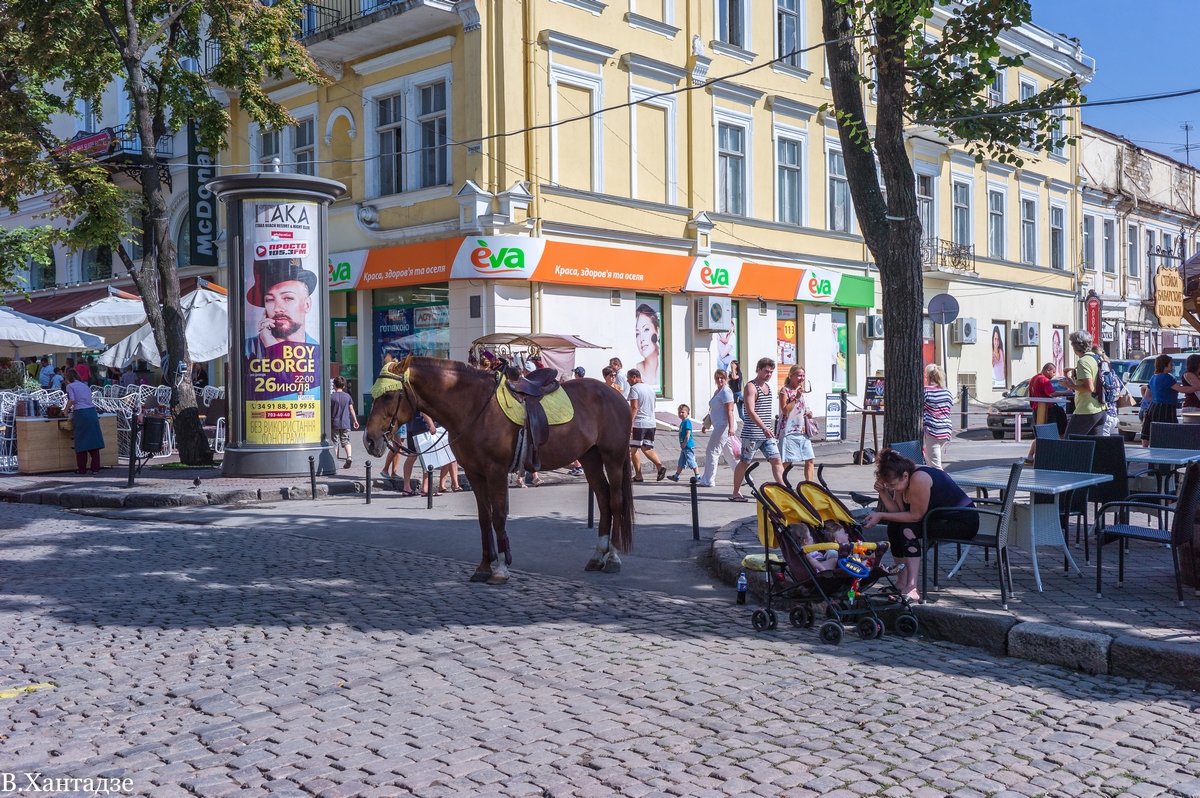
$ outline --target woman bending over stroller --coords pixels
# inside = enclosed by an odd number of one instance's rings
[[[866,528],[885,522],[893,558],[902,568],[896,576],[896,583],[900,593],[911,601],[919,600],[918,584],[921,559],[921,535],[925,517],[932,509],[974,507],[973,502],[945,471],[927,466],[919,466],[891,449],[884,449],[877,461],[875,488],[878,492],[881,510],[870,513],[862,523]],[[944,537],[969,540],[979,532],[979,514],[971,512],[940,512],[930,519],[927,536],[932,540]]]

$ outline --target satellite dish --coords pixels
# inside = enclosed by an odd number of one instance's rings
[[[954,322],[957,318],[960,310],[958,301],[948,293],[942,293],[931,298],[928,307],[928,313],[932,322],[944,325]]]

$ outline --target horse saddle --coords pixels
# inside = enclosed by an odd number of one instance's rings
[[[516,471],[522,468],[534,472],[542,470],[538,449],[548,441],[550,425],[568,423],[573,417],[573,407],[565,391],[559,386],[556,369],[546,368],[533,371],[517,380],[501,380],[497,390],[497,401],[509,419],[522,428],[511,470]]]

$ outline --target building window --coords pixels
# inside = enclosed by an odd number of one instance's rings
[[[281,131],[278,129],[264,129],[259,131],[259,163],[267,165],[272,164],[273,159],[280,158],[281,149],[280,145],[281,137]]]
[[[1065,134],[1064,125],[1064,116],[1063,112],[1054,112],[1054,121],[1053,134],[1054,142],[1051,147],[1052,154],[1061,157],[1065,157],[1065,142],[1063,138]]]
[[[1035,199],[1029,198],[1021,198],[1021,262],[1028,264],[1036,264],[1037,260],[1037,204]]]
[[[795,67],[802,67],[802,55],[799,51],[802,47],[802,17],[800,11],[801,0],[777,0],[776,9],[776,55],[780,63]]]
[[[315,175],[315,121],[312,117],[298,121],[293,131],[294,138],[293,159],[296,174]]]
[[[110,279],[113,273],[112,254],[108,245],[85,249],[81,256],[81,282]]]
[[[1127,272],[1130,278],[1137,278],[1139,275],[1139,259],[1138,247],[1140,242],[1138,227],[1135,225],[1129,225],[1127,229]]]
[[[1174,242],[1172,235],[1164,232],[1161,237],[1163,254],[1159,259],[1160,264],[1168,267],[1178,265],[1173,259],[1165,256],[1173,254],[1174,250],[1173,244]]]
[[[1020,101],[1024,103],[1032,99],[1037,93],[1037,88],[1036,83],[1025,79],[1020,80]],[[1036,123],[1032,115],[1027,115],[1022,122],[1022,126],[1026,129],[1025,146],[1032,146],[1035,134],[1035,127]]]
[[[849,186],[846,174],[844,158],[840,150],[830,150],[828,156],[829,230],[844,232],[850,232],[851,226],[852,207]]]
[[[1116,271],[1116,257],[1115,222],[1112,220],[1103,220],[1102,226],[1103,244],[1104,271],[1106,274],[1115,275]]]
[[[1050,251],[1051,269],[1064,270],[1066,266],[1065,259],[1065,209],[1060,206],[1050,206]]]
[[[380,179],[379,195],[390,195],[403,191],[404,181],[404,137],[403,133],[404,121],[404,98],[401,93],[378,100],[377,105],[378,113],[376,131],[378,144]]]
[[[971,244],[971,219],[970,196],[970,185],[964,182],[954,181],[953,186],[953,240],[955,244],[966,245]]]
[[[1004,92],[1005,75],[1004,70],[997,68],[988,87],[988,102],[989,106],[994,107],[1003,104],[1005,100],[1005,90]]]
[[[75,105],[75,114],[79,121],[80,131],[89,133],[98,131],[101,127],[100,110],[99,104],[90,100],[77,99]]]
[[[733,46],[744,49],[748,47],[746,20],[746,6],[750,0],[717,0],[718,10],[718,37],[720,41]]]
[[[1147,230],[1146,234],[1147,248],[1147,266],[1149,271],[1153,271],[1157,263],[1157,259],[1154,253],[1156,248],[1156,233],[1152,230]]]
[[[738,215],[746,215],[746,165],[745,161],[746,129],[737,125],[721,122],[718,127],[718,211]]]
[[[1083,248],[1084,268],[1091,270],[1096,269],[1095,240],[1095,217],[1090,215],[1085,215],[1083,221]]]
[[[779,137],[777,145],[778,221],[789,224],[800,225],[802,218],[802,202],[803,180],[802,160],[803,146],[801,141],[795,139]]]
[[[446,82],[438,82],[420,88],[420,104],[418,122],[420,130],[420,188],[447,184],[448,180],[448,144],[446,88]]]
[[[917,174],[916,179],[916,192],[917,214],[922,230],[922,238],[926,240],[936,238],[934,206],[934,178],[930,175]]]
[[[989,257],[1004,259],[1005,255],[1005,196],[1003,192],[995,190],[988,190],[988,229]]]

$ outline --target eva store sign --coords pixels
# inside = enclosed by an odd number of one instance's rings
[[[796,297],[798,301],[818,303],[833,303],[841,283],[841,274],[816,268],[806,268],[801,276],[797,289]]]
[[[545,239],[520,236],[467,237],[460,246],[453,262],[450,278],[455,279],[530,279],[540,262],[545,246]]]
[[[334,291],[344,291],[354,289],[362,273],[368,254],[368,249],[357,250],[330,254],[327,263],[327,279],[329,290]]]
[[[710,255],[705,257],[697,257],[693,261],[684,290],[688,292],[721,295],[728,295],[732,293],[738,281],[742,267],[742,262],[739,258],[717,255]]]

